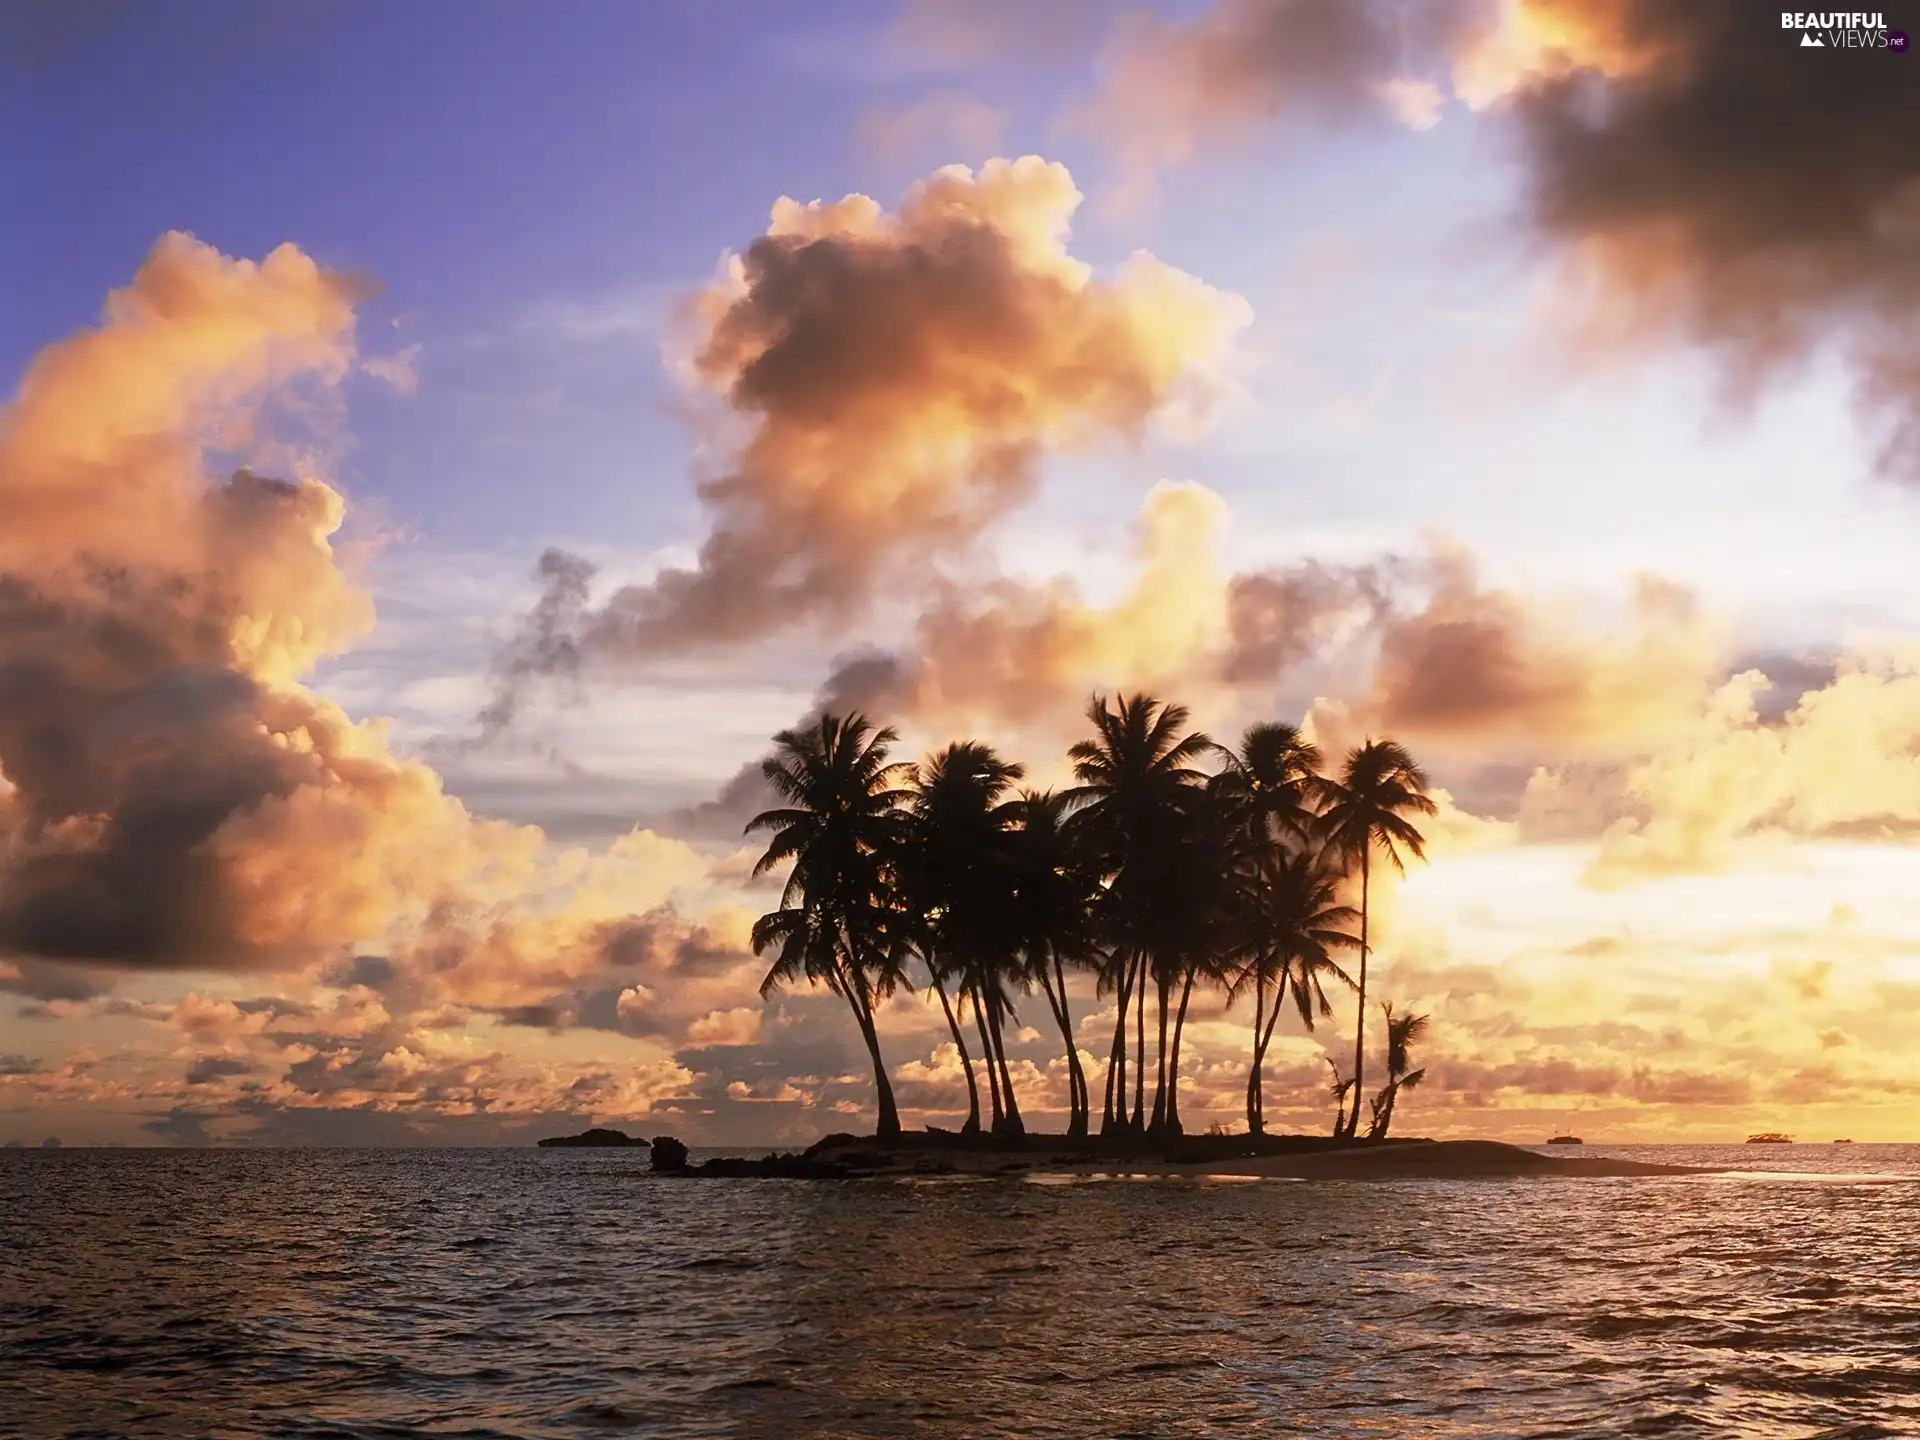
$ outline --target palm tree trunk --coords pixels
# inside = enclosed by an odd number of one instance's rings
[[[929,964],[929,973],[963,1066],[968,1093],[968,1118],[963,1129],[963,1134],[978,1134],[981,1127],[978,1088],[973,1066],[960,1025],[938,972]]]
[[[1256,973],[1256,1017],[1253,1032],[1252,1055],[1246,1089],[1246,1111],[1250,1137],[1259,1137],[1265,1132],[1261,1110],[1262,1088],[1261,1084],[1262,1054],[1261,1040],[1264,1028],[1265,1012],[1265,978],[1263,969]],[[1256,960],[1256,964],[1265,965],[1263,957]]]
[[[1133,1011],[1133,1133],[1137,1135],[1146,1129],[1146,956],[1140,954],[1133,963],[1133,997],[1136,1003]]]
[[[894,1094],[882,1056],[864,976],[855,973],[849,991],[858,1024],[875,1070],[877,1109],[876,1138],[883,1140],[899,1139],[902,1130]]]
[[[1003,1033],[1004,1007],[997,993],[993,993],[988,1002],[988,1015],[992,1044],[990,1065],[997,1062],[1005,1114],[996,1125],[996,1132],[1012,1136],[1024,1136],[1024,1125],[1019,1112],[1005,1053]]]
[[[1071,1023],[1063,965],[1057,950],[1052,957],[1059,998],[1059,1017],[1066,1046],[1069,1069],[1070,1091],[1074,1097],[1071,1105],[1069,1138],[1084,1138],[1088,1131],[1090,1102],[1086,1078],[1079,1057]]]
[[[1195,967],[1189,965],[1186,970],[1181,998],[1174,1024],[1168,1083],[1167,1118],[1167,1132],[1175,1136],[1182,1134],[1183,1129],[1178,1110],[1178,1086],[1182,1037],[1195,977]]]
[[[1397,1097],[1398,1083],[1390,1080],[1382,1092],[1380,1112],[1369,1130],[1369,1138],[1386,1138],[1390,1127],[1395,1101]]]
[[[1003,1125],[1004,1112],[997,1070],[993,1062],[993,1049],[985,1015],[985,1008],[975,985],[970,991],[974,1016],[982,1047],[983,1062],[989,1079],[991,1108],[991,1132],[998,1134]]]
[[[1256,1035],[1256,1043],[1253,1080],[1255,1105],[1261,1118],[1262,1133],[1264,1133],[1264,1104],[1263,1081],[1264,1057],[1268,1052],[1286,996],[1287,980],[1284,973],[1275,989],[1275,997],[1267,1018],[1264,1030]]]
[[[1347,1127],[1348,1138],[1356,1136],[1363,1100],[1364,1044],[1369,948],[1368,934],[1371,842],[1362,853],[1362,870],[1363,884],[1361,914],[1362,926],[1354,1069],[1352,1118]]]
[[[1040,987],[1044,994],[1056,1025],[1061,1031],[1068,1061],[1069,1101],[1069,1133],[1078,1120],[1081,1094],[1076,1071],[1072,1064],[1074,1053],[1070,1022],[1065,1014],[1063,998],[1065,980],[1061,980],[1061,994],[1056,994],[1053,971],[1048,960],[1042,959],[1036,967]]]
[[[1156,974],[1157,1017],[1156,1091],[1149,1134],[1158,1135],[1164,1132],[1167,1113],[1168,1009],[1168,984],[1163,977]]]
[[[1132,962],[1130,958],[1120,966],[1120,977],[1117,989],[1117,1014],[1115,1032],[1107,1070],[1102,1135],[1111,1134],[1123,1126],[1126,1101],[1126,1034],[1131,998]]]

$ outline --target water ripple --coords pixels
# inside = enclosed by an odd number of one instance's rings
[[[577,1151],[353,1152],[9,1152],[0,1158],[0,1435],[27,1437],[747,1437],[1023,1437],[1293,1435],[1346,1437],[1711,1436],[1844,1440],[1920,1433],[1920,1149],[1860,1145],[1833,1154],[1797,1146],[1790,1163],[1833,1184],[1762,1178],[1354,1184],[1038,1183],[1021,1177],[973,1184],[658,1182],[621,1157]],[[1739,1150],[1666,1159],[1752,1163]]]

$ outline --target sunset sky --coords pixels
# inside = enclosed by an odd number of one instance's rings
[[[1223,740],[1263,717],[1305,722],[1331,753],[1376,733],[1408,743],[1447,792],[1426,863],[1378,898],[1375,995],[1432,1014],[1428,1083],[1399,1112],[1408,1133],[1603,1140],[1915,1138],[1920,938],[1920,61],[1882,49],[1803,50],[1775,13],[1730,0],[1099,4],[161,4],[52,7],[0,27],[0,354],[9,396],[0,434],[0,1142],[500,1143],[594,1122],[720,1144],[799,1140],[872,1123],[872,1075],[844,1005],[801,993],[761,1000],[746,927],[775,900],[741,834],[769,735],[825,704],[857,704],[903,730],[903,756],[980,734],[1060,784],[1088,695],[1146,686]],[[879,1019],[907,1123],[954,1124],[966,1098],[938,1009],[915,992]],[[1241,1119],[1250,1016],[1197,1002],[1181,1105],[1189,1128]],[[1326,1128],[1324,1050],[1352,1044],[1352,1003],[1328,1026],[1281,1041],[1267,1065],[1270,1127]],[[1037,997],[1015,1053],[1028,1119],[1065,1110],[1066,1067]],[[1076,992],[1084,1051],[1104,1055],[1112,1003]]]

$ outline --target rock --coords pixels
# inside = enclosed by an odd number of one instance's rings
[[[545,1138],[536,1143],[542,1148],[589,1147],[647,1147],[650,1143],[643,1138],[631,1137],[618,1130],[603,1128],[591,1128],[577,1135]]]
[[[652,1141],[651,1168],[657,1172],[671,1174],[682,1174],[688,1171],[688,1149],[683,1143],[671,1136],[658,1136]]]

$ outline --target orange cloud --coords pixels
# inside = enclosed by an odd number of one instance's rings
[[[530,673],[756,638],[805,621],[838,627],[860,616],[876,593],[900,581],[924,582],[930,564],[965,552],[990,524],[1031,497],[1042,455],[1138,435],[1154,417],[1184,418],[1206,408],[1234,335],[1251,320],[1246,303],[1139,252],[1105,280],[1067,251],[1068,224],[1082,197],[1065,168],[1031,156],[942,169],[912,188],[892,213],[864,195],[808,204],[781,199],[768,229],[689,310],[688,378],[719,399],[735,443],[725,470],[698,486],[712,520],[696,564],[620,590],[599,610],[566,610],[571,629],[517,647],[502,668],[509,691]],[[579,567],[555,556],[542,563],[547,584],[574,586]]]
[[[409,998],[417,1005],[472,1002],[451,980],[512,989],[500,972],[560,964],[580,935],[664,900],[675,885],[703,878],[705,865],[678,843],[635,834],[601,857],[549,856],[540,830],[472,818],[425,765],[391,754],[379,722],[357,723],[302,683],[317,658],[346,648],[372,621],[372,607],[345,571],[332,541],[345,515],[344,498],[321,479],[269,480],[243,468],[222,482],[207,473],[215,451],[247,453],[267,445],[276,413],[338,383],[354,362],[353,285],[289,246],[256,263],[228,258],[182,234],[161,239],[130,285],[110,298],[103,323],[41,353],[0,419],[0,950],[14,985],[53,998],[86,996],[47,971],[49,961],[188,968],[321,966],[356,944],[387,943],[423,971]]]
[[[1183,23],[1138,16],[1121,26],[1101,61],[1101,89],[1077,117],[1081,125],[1108,141],[1139,178],[1178,164],[1262,125],[1302,117],[1334,122],[1388,115],[1413,129],[1431,128],[1446,97],[1432,80],[1407,68],[1426,66],[1460,22],[1461,5],[1437,4],[1392,12],[1392,19],[1371,4],[1323,4],[1310,0],[1221,0],[1198,18]]]
[[[1621,628],[1595,623],[1589,607],[1481,587],[1471,557],[1457,545],[1437,540],[1428,563],[1431,592],[1424,609],[1383,621],[1370,692],[1358,710],[1366,726],[1417,739],[1474,748],[1519,746],[1533,753],[1630,753],[1672,734],[1697,714],[1702,698],[1722,671],[1722,650],[1713,626],[1701,615],[1689,591],[1651,576],[1637,576]]]
[[[1735,677],[1722,688],[1689,733],[1632,768],[1625,785],[1630,806],[1639,812],[1616,820],[1605,833],[1589,877],[1595,884],[1616,885],[1652,875],[1705,872],[1727,867],[1751,844],[1779,838],[1913,841],[1920,833],[1920,671],[1910,663],[1856,661],[1827,687],[1806,693],[1778,725],[1761,721],[1754,700],[1770,683],[1756,670]]]

